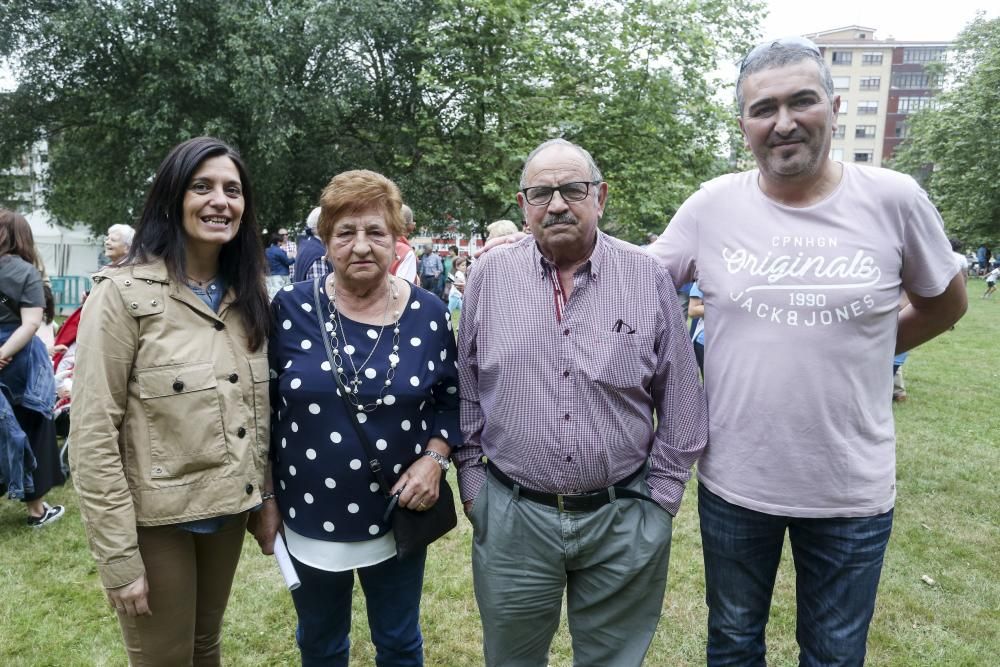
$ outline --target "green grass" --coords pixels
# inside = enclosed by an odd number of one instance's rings
[[[869,665],[994,665],[1000,650],[1000,580],[996,561],[1000,555],[1000,512],[998,508],[1000,417],[995,398],[1000,380],[1000,354],[997,350],[1000,298],[981,301],[982,281],[970,284],[970,311],[955,330],[916,350],[905,367],[909,401],[896,406],[898,441],[898,495],[894,528],[886,559],[869,644]],[[0,665],[126,665],[115,618],[104,602],[79,519],[74,491],[68,486],[50,494],[49,501],[67,505],[67,515],[58,523],[35,532],[24,527],[24,509],[16,502],[0,502]],[[295,613],[273,561],[260,555],[254,542],[248,538],[226,620],[223,651],[226,665],[297,665],[294,637]],[[481,665],[481,630],[471,585],[470,530],[463,519],[460,528],[432,547],[428,562],[422,613],[427,665],[448,666]],[[646,662],[653,666],[703,664],[706,610],[694,486],[690,488],[675,524],[668,591],[658,632]],[[796,665],[793,573],[786,543],[768,630],[770,665]],[[355,595],[352,665],[374,665],[361,596]],[[572,662],[565,622],[553,642],[551,666],[568,667]],[[935,580],[934,586],[921,581],[923,574]]]

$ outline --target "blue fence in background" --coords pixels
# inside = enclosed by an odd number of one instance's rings
[[[82,304],[84,294],[91,289],[91,279],[84,276],[56,276],[50,278],[55,307],[57,314],[68,315]]]

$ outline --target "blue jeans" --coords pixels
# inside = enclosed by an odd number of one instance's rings
[[[713,494],[702,483],[698,490],[699,509],[706,577],[706,601],[709,608],[707,656],[708,665],[765,666],[765,629],[786,529],[790,539],[796,573],[797,634],[800,666],[862,665],[884,555],[892,525],[892,511],[877,516],[846,518],[801,518],[770,515],[734,505]]]
[[[426,550],[401,561],[395,557],[372,566],[356,569],[365,595],[371,639],[376,648],[376,666],[381,667],[419,667],[423,665],[423,644],[419,624],[419,607],[422,588]],[[313,568],[292,558],[302,586],[291,592],[298,617],[296,639],[300,649],[303,667],[320,666],[347,667],[349,658],[352,596],[354,584],[354,571],[330,572]]]

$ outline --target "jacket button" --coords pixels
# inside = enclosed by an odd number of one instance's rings
[[[184,388],[184,383],[180,380],[179,379],[174,382],[172,386],[175,392],[179,392],[183,390]]]
[[[228,378],[229,382],[234,383],[238,382],[239,378],[238,374],[234,373],[233,373],[228,376]]]
[[[126,279],[124,282],[124,284],[126,287],[131,286],[132,283],[131,280]]]
[[[246,430],[244,427],[240,427],[237,432],[238,438],[242,438],[246,436]]]
[[[225,327],[224,323],[220,321],[216,321],[214,324],[214,328],[218,331],[222,331]]]
[[[130,304],[131,309],[136,310],[134,309],[138,309],[139,305],[138,302],[133,301]]]
[[[154,299],[154,300],[151,301],[151,306],[155,307],[158,305],[158,301]]]
[[[245,488],[245,492],[249,495],[252,494],[254,488],[253,484],[247,484]]]

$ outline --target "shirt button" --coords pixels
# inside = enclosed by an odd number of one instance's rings
[[[253,484],[247,484],[245,488],[245,491],[247,495],[253,494],[252,493],[254,488]]]
[[[244,427],[240,427],[237,432],[238,438],[242,438],[246,436],[246,430]]]
[[[570,414],[568,413],[567,412],[564,416],[564,420],[570,420]]]
[[[229,382],[233,383],[237,382],[239,378],[238,374],[234,373],[233,373],[228,376],[228,378]]]
[[[214,328],[218,331],[222,331],[225,327],[225,323],[218,321],[217,320],[214,324]]]
[[[566,462],[572,462],[572,456],[566,456]]]
[[[569,377],[570,373],[568,370],[565,370],[563,374],[564,377]]]
[[[570,330],[569,328],[565,328],[563,333],[565,334],[563,335],[568,335],[570,334]]]
[[[184,388],[184,384],[181,380],[177,380],[173,383],[172,387],[175,392],[181,392]]]

